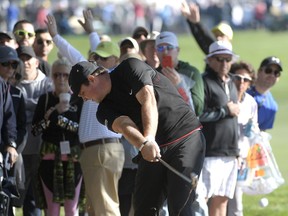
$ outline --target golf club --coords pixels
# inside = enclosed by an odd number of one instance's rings
[[[196,188],[198,180],[198,175],[194,174],[196,173],[191,173],[191,179],[190,179],[186,176],[178,171],[173,167],[166,162],[162,159],[161,158],[157,158],[162,165],[163,165],[175,174],[179,176],[181,178],[187,182],[192,185],[193,188]]]

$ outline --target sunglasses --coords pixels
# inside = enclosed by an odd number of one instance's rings
[[[51,40],[47,40],[37,39],[36,41],[38,45],[44,45],[46,43],[48,46],[52,44],[54,42]]]
[[[18,66],[18,62],[4,62],[0,64],[4,67],[8,67],[10,66],[13,68],[11,69],[16,69]]]
[[[35,36],[35,33],[30,32],[23,30],[17,30],[13,33],[16,35],[20,37],[24,37],[23,38],[27,36],[30,38]]]
[[[252,79],[248,77],[243,77],[245,76],[234,74],[236,75],[233,75],[234,80],[247,83],[252,81]]]
[[[216,56],[212,58],[216,59],[217,62],[224,63],[224,62],[228,63],[232,61],[232,57],[225,58],[223,57],[218,57]]]
[[[68,73],[55,72],[54,74],[53,72],[53,77],[56,79],[61,77],[67,79],[68,79],[69,75]]]
[[[176,47],[172,45],[163,45],[161,46],[157,46],[156,50],[158,51],[156,52],[164,52],[165,50],[169,51],[175,49]]]
[[[102,57],[96,54],[94,54],[94,57],[95,61],[99,60],[103,61],[107,61],[109,57]]]
[[[280,77],[281,73],[279,70],[274,70],[271,68],[267,68],[263,71],[267,74],[272,74],[273,73],[275,77]]]

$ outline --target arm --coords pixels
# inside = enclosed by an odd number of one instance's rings
[[[193,110],[194,110],[193,100],[189,91],[186,85],[181,76],[175,69],[175,68],[166,67],[161,69],[161,73],[167,77],[172,83],[176,88],[179,93],[182,97],[185,102],[190,105]]]
[[[199,46],[205,54],[209,54],[209,46],[216,40],[211,32],[205,28],[204,27],[200,22],[200,15],[199,8],[195,3],[191,3],[189,6],[185,0],[182,4],[182,6],[181,11],[183,16],[187,18],[187,20],[190,30]]]
[[[83,28],[88,35],[89,33],[90,49],[92,51],[96,50],[96,48],[100,42],[100,38],[97,32],[94,31],[93,21],[94,19],[91,10],[83,10],[83,12],[84,22],[83,22],[80,20],[78,20],[79,23]]]
[[[219,120],[220,119],[227,117],[227,116],[234,117],[239,115],[240,109],[238,104],[231,101],[227,103],[228,104],[222,107],[209,110],[210,109],[204,110],[204,111],[202,115],[200,115],[200,121],[203,122],[214,122]]]
[[[1,86],[1,93],[3,97],[3,105],[2,103],[4,113],[3,114],[3,122],[1,130],[2,136],[3,134],[2,140],[5,146],[5,151],[10,154],[10,162],[12,168],[13,164],[17,161],[18,154],[16,150],[17,145],[16,145],[15,141],[17,136],[16,123],[16,118],[14,110],[11,96],[4,82]]]
[[[194,106],[195,111],[196,115],[196,116],[200,116],[203,111],[204,107],[204,86],[202,77],[199,71],[197,70],[198,71],[194,71],[193,75],[192,80],[196,81],[195,82],[194,86],[190,89]]]
[[[136,97],[138,101],[141,105],[141,112],[143,128],[143,134],[146,138],[146,136],[151,136],[155,138],[158,125],[158,112],[156,99],[154,93],[153,87],[149,85],[145,85],[138,93],[137,91]]]
[[[16,113],[17,117],[17,142],[16,140],[17,145],[20,145],[22,143],[27,132],[26,129],[26,122],[25,103],[23,94],[21,93],[20,99],[19,102],[18,112]]]
[[[47,18],[46,24],[50,34],[52,36],[53,40],[53,41],[59,50],[59,52],[69,60],[72,65],[73,65],[81,61],[86,61],[86,60],[82,54],[69,43],[62,37],[58,34],[58,32],[56,22],[54,16],[48,14],[46,18]]]
[[[158,123],[158,113],[156,100],[154,95],[153,86],[145,85],[141,90],[137,92],[136,97],[141,105],[141,110],[143,129],[143,135],[139,130],[136,125],[129,117],[125,116],[121,116],[114,120],[112,126],[113,130],[124,135],[125,138],[136,147],[140,148],[143,143],[146,142],[145,146],[142,148],[141,152],[144,159],[148,161],[157,161],[156,157],[161,157],[159,147],[155,141],[155,137],[157,129]]]

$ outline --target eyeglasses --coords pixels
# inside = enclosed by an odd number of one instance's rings
[[[216,56],[212,58],[217,59],[215,60],[221,63],[227,62],[228,63],[232,61],[232,57],[225,58],[223,57],[218,57]]]
[[[56,79],[61,77],[65,79],[68,79],[69,75],[68,73],[55,72],[54,74],[53,72],[53,77]]]
[[[156,52],[164,52],[165,50],[169,51],[175,49],[176,47],[172,45],[163,45],[161,46],[157,46],[156,50],[158,51]]]
[[[46,43],[48,46],[52,44],[54,42],[51,40],[47,40],[37,39],[36,41],[38,45],[44,45]]]
[[[3,67],[7,67],[11,66],[13,68],[11,69],[16,69],[18,66],[18,62],[2,62],[1,64]]]
[[[236,74],[234,75],[233,76],[234,80],[242,82],[244,81],[245,83],[250,82],[253,80],[249,77],[245,77],[241,75]]]
[[[23,30],[17,30],[13,33],[16,35],[20,37],[24,37],[23,38],[27,36],[30,38],[35,36],[35,33],[30,32]]]
[[[93,56],[96,62],[98,60],[104,61],[107,61],[109,57],[102,57],[96,54],[93,55],[95,56]]]
[[[264,72],[267,74],[272,74],[273,72],[275,77],[280,77],[281,73],[279,70],[274,70],[271,68],[265,68]]]

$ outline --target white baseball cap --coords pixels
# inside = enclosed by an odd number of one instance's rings
[[[119,42],[119,46],[121,49],[121,45],[122,46],[124,42],[128,41],[132,44],[136,51],[137,52],[139,52],[139,46],[136,40],[131,37],[127,37],[123,39]]]

